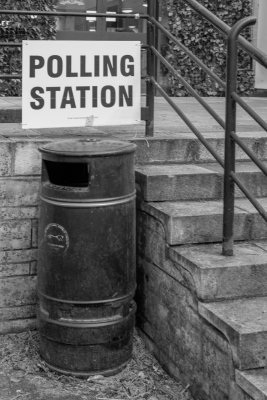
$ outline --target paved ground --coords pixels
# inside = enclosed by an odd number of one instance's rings
[[[166,102],[163,98],[156,97],[155,118],[155,136],[171,136],[179,134],[191,134],[189,129]],[[219,124],[211,117],[195,99],[189,97],[187,98],[174,98],[175,103],[181,107],[181,108],[200,131],[207,134],[217,132],[219,136],[223,131]],[[143,122],[138,125],[131,126],[109,127],[83,128],[78,130],[84,134],[89,132],[94,133],[109,133],[130,138],[134,136],[144,136],[144,124]],[[20,121],[21,98],[3,97],[0,100],[0,121],[4,120],[3,115],[8,112],[16,116],[16,121]],[[6,124],[1,124],[1,128],[0,135],[13,135],[17,136],[26,134],[32,136],[40,135],[50,133],[60,132],[60,130],[51,129],[22,131],[19,124],[15,126],[10,126],[7,134],[7,129]],[[252,119],[247,113],[238,106],[237,117],[238,131],[242,132],[247,131],[260,131],[262,130]],[[266,121],[267,115],[267,98],[257,97],[259,98],[243,98]],[[225,103],[224,98],[211,98],[206,98],[207,103],[211,105],[218,114],[224,119],[225,111]],[[64,130],[74,135],[77,128]]]

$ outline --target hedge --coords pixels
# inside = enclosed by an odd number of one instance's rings
[[[169,28],[171,32],[221,78],[225,81],[226,75],[226,44],[223,35],[216,31],[210,23],[190,8],[184,0],[165,0],[163,4],[165,15],[167,15]],[[173,42],[169,42],[164,45],[162,49],[166,58],[193,87],[200,95],[207,96],[224,96],[224,90],[218,84],[213,81],[183,52]],[[230,26],[233,26],[235,22],[243,18],[252,14],[252,9],[251,0],[200,0],[198,1]],[[253,65],[250,57],[240,49],[239,54],[238,87],[239,93],[243,95],[248,95],[252,93],[254,84],[254,78]],[[168,72],[168,85],[169,94],[173,96],[186,96],[188,93],[179,81]],[[251,27],[244,32],[244,36],[251,41]]]
[[[34,18],[30,16],[7,15],[3,15],[0,27],[0,33],[1,41],[21,42],[23,40],[29,39],[33,40],[38,39],[54,39],[56,32],[56,21],[54,17],[43,16]],[[0,46],[0,74],[21,74],[21,48],[4,47]],[[58,0],[0,0],[0,8],[10,10],[19,10],[23,9],[28,10],[53,11]],[[21,80],[13,79],[11,80],[0,80],[0,96],[21,96]]]
[[[196,13],[182,0],[163,0],[163,6],[168,17],[169,30],[177,37],[193,52],[224,80],[226,61],[225,40],[213,27],[213,26]],[[29,16],[6,15],[0,27],[0,34],[1,40],[19,42],[24,39],[54,39],[56,32],[56,23],[54,18],[48,17],[39,17],[34,19]],[[215,83],[173,43],[169,42],[161,47],[165,56],[180,73],[197,91],[200,95],[217,96],[224,96],[224,91]],[[251,0],[198,0],[230,26],[238,20],[252,13]],[[254,82],[254,74],[250,57],[240,49],[238,81],[239,92],[247,96],[252,93]],[[16,48],[6,48],[0,47],[0,74],[15,74],[21,72],[21,50]],[[57,0],[0,0],[0,9],[53,10]],[[0,96],[21,96],[21,80],[0,80]],[[169,94],[173,96],[187,96],[187,92],[177,79],[168,73],[168,80]],[[251,35],[249,29],[245,34],[249,40]]]

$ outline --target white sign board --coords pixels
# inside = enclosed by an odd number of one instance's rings
[[[267,16],[267,1],[265,0],[259,0],[258,22],[257,41],[257,47],[267,54],[267,26],[266,22]],[[262,66],[258,63],[256,63],[255,72],[255,88],[262,89],[267,89],[267,69]]]
[[[42,41],[23,41],[22,111],[22,128],[27,129],[38,128],[119,125],[135,124],[140,122],[141,96],[140,89],[140,64],[141,44],[137,41]]]

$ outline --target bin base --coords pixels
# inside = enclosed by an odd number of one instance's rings
[[[128,361],[124,363],[118,367],[101,371],[93,372],[89,372],[83,371],[75,372],[68,370],[62,369],[51,365],[44,360],[43,360],[45,364],[49,369],[53,371],[64,375],[73,376],[79,378],[83,378],[85,379],[91,376],[101,375],[106,377],[114,375],[119,373],[125,368],[128,363]]]

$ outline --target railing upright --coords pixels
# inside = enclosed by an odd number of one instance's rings
[[[155,95],[155,89],[153,84],[149,77],[155,78],[156,72],[155,60],[155,56],[150,47],[156,45],[156,30],[154,25],[148,20],[147,23],[147,45],[148,43],[147,58],[147,101],[146,99],[148,110],[148,118],[146,121],[146,136],[152,137],[154,134],[154,111],[155,103],[154,99]],[[152,16],[156,19],[157,9],[157,1],[153,0],[148,0],[148,15]]]
[[[106,19],[104,18],[97,18],[96,20],[97,28],[96,28],[98,32],[105,32],[106,30]],[[106,2],[102,0],[98,0],[96,3],[97,8],[97,12],[100,13],[105,13],[106,11]]]
[[[227,79],[226,96],[225,149],[225,162],[224,185],[224,203],[223,226],[223,246],[222,253],[226,256],[233,256],[234,234],[234,201],[235,183],[232,175],[235,173],[235,141],[232,135],[236,133],[236,101],[233,95],[237,90],[237,85],[238,41],[238,37],[241,31],[246,27],[256,23],[256,17],[247,17],[237,22],[229,31],[227,45]]]

